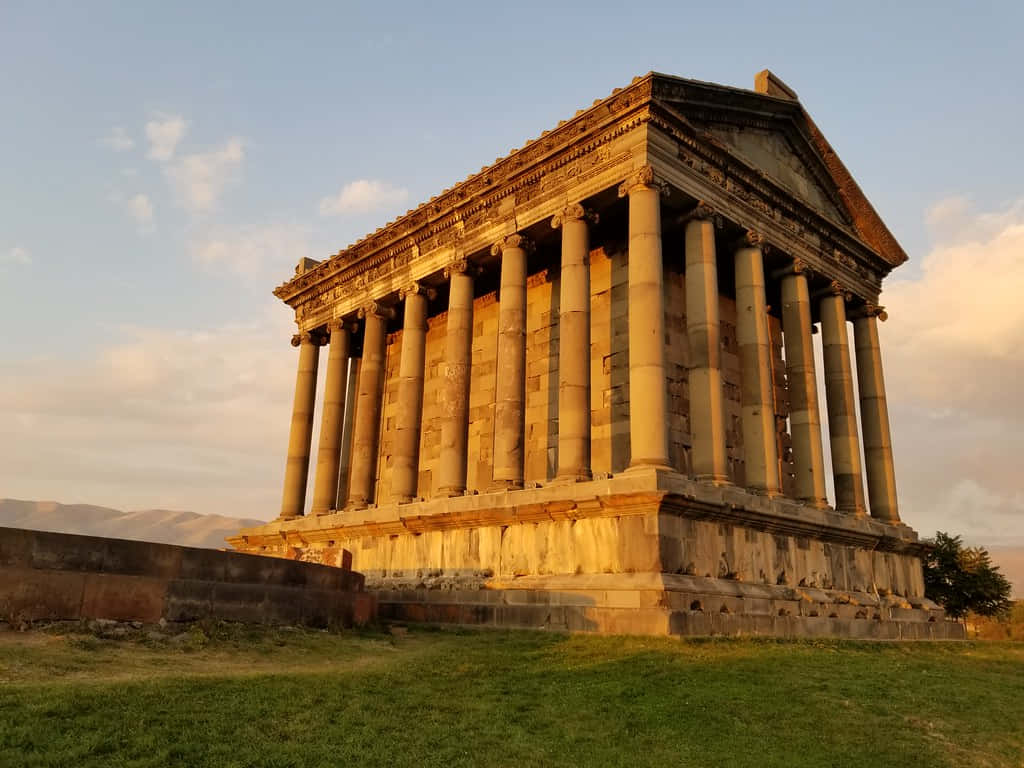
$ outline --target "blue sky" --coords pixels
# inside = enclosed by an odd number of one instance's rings
[[[976,389],[977,379],[1015,381],[1024,367],[1019,352],[1003,349],[1024,339],[1012,296],[984,300],[984,281],[966,306],[998,324],[1003,342],[977,361],[945,333],[924,351],[896,343],[938,326],[931,298],[956,313],[961,269],[979,270],[1002,286],[1021,273],[1017,236],[1022,214],[1024,94],[1019,53],[1024,7],[1019,3],[466,3],[402,4],[50,3],[0,2],[0,232],[0,343],[0,495],[133,507],[170,506],[269,518],[277,506],[293,369],[287,310],[269,295],[301,255],[323,258],[648,70],[751,88],[755,72],[768,67],[792,86],[912,258],[895,293],[915,309],[900,331],[898,304],[884,332],[892,378],[900,496],[926,533],[939,524],[988,538],[1024,535],[1024,496],[1005,476],[1017,470],[1004,462],[1018,448],[1017,423],[972,410],[976,402],[1010,406],[1011,391]],[[948,418],[956,421],[955,473],[940,492],[929,479],[928,445],[950,432]],[[987,506],[966,520],[956,509],[934,511],[958,492],[967,500],[987,493]],[[916,371],[934,373],[954,368],[923,391]]]

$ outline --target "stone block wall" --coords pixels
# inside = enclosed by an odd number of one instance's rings
[[[629,465],[628,261],[624,250],[598,248],[590,252],[591,312],[591,378],[592,470],[596,476],[620,472]],[[525,481],[529,484],[552,480],[557,472],[559,315],[560,279],[556,268],[534,271],[527,280]],[[492,477],[498,310],[498,294],[492,291],[475,299],[470,404],[468,487],[471,492],[486,492]],[[690,472],[689,398],[687,378],[688,348],[686,331],[685,278],[679,267],[667,259],[665,275],[666,370],[669,405],[669,456],[673,466],[684,475]],[[440,395],[444,380],[446,313],[441,312],[428,319],[418,495],[429,499],[437,492],[442,410]],[[722,370],[729,469],[731,481],[742,488],[744,481],[740,394],[741,374],[736,337],[736,301],[724,294],[719,297],[722,334]],[[380,452],[377,468],[377,505],[392,502],[390,475],[395,434],[402,333],[397,331],[388,336],[386,377],[382,413]],[[787,401],[780,321],[770,318],[780,456],[788,456]],[[784,488],[791,478],[787,463],[782,468]]]
[[[0,618],[11,622],[49,620],[108,619],[124,621],[189,621],[208,618],[263,624],[303,624],[314,626],[365,624],[375,616],[375,598],[364,591],[364,577],[346,567],[331,567],[293,560],[145,542],[7,528],[0,528]],[[335,549],[332,560],[341,566],[346,558]]]

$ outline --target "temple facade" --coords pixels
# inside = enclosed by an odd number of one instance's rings
[[[886,317],[878,301],[884,277],[907,257],[792,91],[767,70],[757,75],[753,91],[649,73],[329,259],[301,261],[294,276],[274,292],[295,311],[298,369],[280,518],[228,539],[242,551],[350,566],[363,573],[386,618],[629,633],[823,635],[892,638],[957,637],[962,630],[924,597],[920,541],[900,518],[877,323]],[[327,357],[316,459],[311,463],[318,366]],[[827,499],[826,458],[829,454],[835,500]],[[814,335],[820,335],[823,365],[816,364]]]

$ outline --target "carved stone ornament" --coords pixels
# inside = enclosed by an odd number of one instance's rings
[[[321,332],[315,331],[307,331],[292,336],[291,341],[291,346],[298,347],[303,344],[312,344],[316,346],[324,346],[327,342],[327,336]]]
[[[383,318],[393,318],[395,315],[395,311],[393,308],[376,301],[373,301],[358,310],[358,317],[361,319],[371,316]]]
[[[737,240],[737,247],[746,248],[756,248],[765,249],[765,236],[753,230],[748,230]]]
[[[837,280],[832,280],[829,284],[827,291],[828,294],[842,296],[845,303],[851,302],[853,296],[852,292],[848,290]]]
[[[529,253],[534,250],[534,244],[527,236],[517,233],[505,237],[505,238],[491,246],[491,256],[497,256],[503,253],[506,248],[519,248]]]
[[[867,301],[865,304],[855,309],[849,311],[848,316],[853,319],[868,317],[877,317],[879,321],[884,322],[888,319],[888,315],[884,307],[875,304]]]
[[[452,275],[463,274],[473,277],[480,273],[480,268],[465,258],[461,258],[453,261],[444,268],[443,275],[446,280],[450,280]]]
[[[399,294],[401,299],[405,299],[409,295],[420,295],[425,296],[427,300],[433,300],[437,296],[437,291],[419,282],[414,282],[401,288]]]
[[[662,195],[667,195],[669,191],[668,185],[663,181],[657,178],[652,167],[649,164],[634,171],[618,188],[618,197],[625,197],[638,188],[656,188],[660,191]]]
[[[703,201],[699,201],[693,208],[679,217],[679,223],[687,223],[691,221],[710,221],[716,228],[721,229],[723,225],[723,217],[710,205]]]
[[[552,218],[551,225],[553,229],[559,229],[564,221],[569,220],[583,220],[595,224],[599,222],[599,217],[597,213],[591,210],[585,208],[580,204],[573,204],[566,207]]]
[[[332,334],[336,331],[347,331],[353,334],[356,330],[356,325],[352,321],[340,318],[331,321],[326,324],[326,330],[328,334]]]

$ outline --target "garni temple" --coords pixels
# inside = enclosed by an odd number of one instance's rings
[[[298,369],[280,517],[228,539],[238,551],[352,567],[363,573],[385,619],[620,633],[946,638],[963,632],[924,596],[921,559],[925,547],[900,516],[878,331],[882,280],[908,258],[789,86],[765,70],[750,91],[650,72],[325,261],[304,260],[274,294],[295,311]],[[307,495],[321,347],[327,368],[309,506]],[[830,456],[834,504],[826,496],[826,450]],[[814,335],[820,336],[822,366],[816,363]]]

